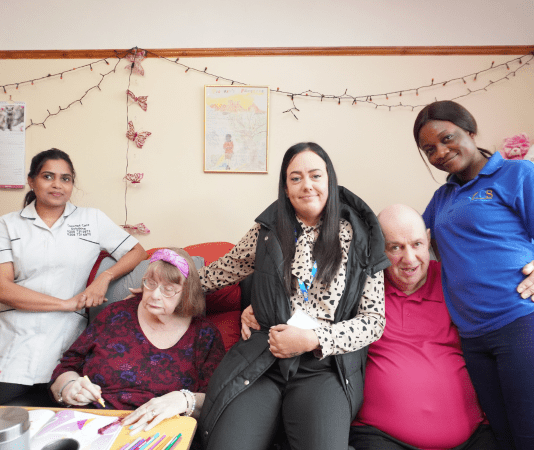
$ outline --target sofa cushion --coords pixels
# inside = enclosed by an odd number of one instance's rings
[[[217,327],[221,333],[225,349],[227,352],[240,338],[240,311],[229,311],[227,312],[212,314],[207,316]]]
[[[227,286],[217,291],[206,295],[206,314],[211,314],[232,311],[241,311],[241,288],[239,284]]]

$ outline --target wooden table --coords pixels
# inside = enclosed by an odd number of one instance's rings
[[[172,450],[189,450],[197,425],[197,421],[191,417],[178,416],[170,419],[166,419],[149,431],[136,433],[134,436],[130,436],[128,428],[124,427],[123,428],[113,444],[110,450],[118,450],[128,443],[132,443],[140,437],[145,438],[152,436],[158,432],[162,435],[171,436],[175,436],[181,433],[182,437],[180,443]],[[133,411],[96,409],[75,409],[79,411],[92,414],[107,416],[125,417]],[[52,408],[22,407],[27,410],[32,410],[45,409],[55,411],[60,411],[66,408]],[[6,407],[0,406],[1,409]]]

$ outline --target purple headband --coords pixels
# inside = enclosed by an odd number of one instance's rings
[[[150,263],[160,260],[167,262],[173,265],[178,268],[183,275],[187,278],[189,273],[189,265],[185,259],[173,251],[168,249],[160,249],[153,254],[150,259]]]

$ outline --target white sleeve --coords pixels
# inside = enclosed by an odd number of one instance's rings
[[[13,258],[11,242],[11,238],[9,234],[8,229],[4,217],[0,217],[0,263],[13,262]]]
[[[101,249],[105,250],[117,261],[119,260],[135,246],[138,242],[138,240],[112,221],[106,214],[99,210],[96,209],[97,225],[99,236],[99,242]]]

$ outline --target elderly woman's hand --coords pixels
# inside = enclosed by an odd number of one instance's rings
[[[523,274],[527,276],[518,286],[517,291],[522,295],[520,296],[524,299],[531,297],[531,300],[534,301],[534,261],[532,261],[525,265],[522,270]]]
[[[291,325],[284,324],[280,324],[270,328],[268,342],[270,346],[270,350],[273,355],[278,358],[287,358],[294,357],[309,351],[312,351],[319,347],[319,341],[314,331],[299,328]]]
[[[63,390],[62,394],[63,402],[68,405],[79,406],[83,406],[97,401],[101,396],[101,387],[93,383],[88,378],[80,377],[68,383]]]
[[[86,296],[86,307],[93,307],[101,305],[103,302],[107,301],[105,295],[109,286],[110,281],[112,280],[113,276],[110,272],[103,272],[85,289],[84,293]]]
[[[250,328],[258,330],[261,328],[254,315],[253,310],[251,305],[243,310],[241,317],[241,334],[243,339],[246,340],[250,337],[251,333]]]
[[[187,408],[187,401],[184,393],[178,391],[174,391],[159,397],[153,398],[126,417],[122,423],[123,426],[129,426],[131,436],[141,431],[148,431],[165,419],[184,413]]]

